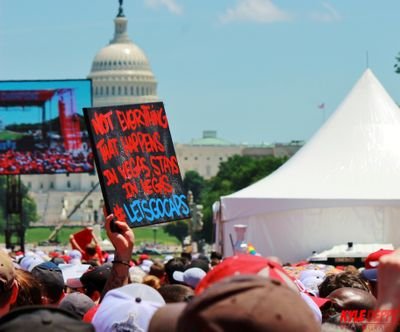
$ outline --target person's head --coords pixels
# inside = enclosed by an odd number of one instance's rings
[[[145,260],[149,260],[150,258],[151,257],[147,254],[142,254],[138,257],[137,264],[139,265]]]
[[[148,274],[151,275],[158,277],[161,281],[165,276],[165,269],[164,264],[158,261],[155,261],[151,266]]]
[[[376,304],[376,298],[370,293],[366,291],[356,288],[344,287],[335,290],[329,294],[327,298],[332,302],[336,304],[336,308],[340,310],[371,310],[375,308]]]
[[[185,264],[189,264],[191,262],[192,258],[192,254],[189,252],[182,252],[181,254],[181,258],[182,258],[185,260]]]
[[[257,275],[272,279],[278,280],[294,290],[298,291],[298,288],[292,278],[285,271],[280,264],[260,256],[250,255],[243,254],[243,255],[232,256],[225,259],[211,270],[205,275],[195,289],[195,293],[199,294],[209,287],[225,278],[231,277],[237,275]]]
[[[318,287],[323,281],[325,278],[325,274],[323,271],[314,269],[306,269],[302,271],[301,271],[298,277],[298,279],[302,284],[305,288],[307,292],[312,294],[315,296],[319,296],[319,292]]]
[[[196,287],[204,277],[205,277],[206,273],[205,271],[197,267],[193,267],[188,269],[187,269],[183,272],[179,271],[175,271],[173,275],[173,277],[175,281],[188,286],[194,289],[196,288]]]
[[[75,249],[76,250],[71,250],[69,253],[70,260],[69,263],[72,264],[80,264],[82,259],[82,255],[80,251]]]
[[[215,258],[221,260],[222,260],[223,257],[221,253],[216,251],[212,251],[210,255],[211,260],[212,259]]]
[[[111,290],[105,295],[94,316],[92,322],[97,332],[122,331],[147,331],[148,326],[152,316],[156,310],[165,304],[165,302],[160,294],[153,288],[143,284],[130,284]]]
[[[61,256],[57,256],[59,257],[54,257],[50,259],[50,261],[57,265],[57,266],[61,264],[65,264],[66,263],[63,257]]]
[[[205,273],[209,272],[210,268],[209,262],[207,260],[199,258],[192,260],[189,265],[186,266],[185,270],[192,268],[198,268],[202,269]]]
[[[319,286],[319,296],[326,298],[330,293],[339,288],[346,287],[357,288],[369,292],[371,291],[365,281],[360,278],[360,276],[350,272],[343,272],[336,274],[328,274],[323,282]]]
[[[365,268],[368,269],[377,268],[379,264],[379,261],[381,257],[392,253],[395,251],[393,250],[381,249],[371,253],[366,257],[365,262]]]
[[[161,283],[159,278],[153,275],[148,275],[144,277],[142,283],[151,287],[157,290],[161,287]]]
[[[55,264],[51,262],[45,262],[34,267],[32,271],[32,276],[41,284],[42,300],[42,304],[58,304],[62,298],[64,294],[64,289],[65,285],[61,269]]]
[[[193,332],[208,331],[238,331],[255,332],[262,331],[313,332],[319,331],[320,327],[310,309],[297,292],[289,288],[280,282],[255,275],[238,275],[218,282],[212,285],[186,304],[177,304],[167,305],[156,312],[151,321],[148,332],[167,332],[174,331],[178,332],[189,331]],[[167,313],[170,307],[174,312]]]
[[[213,267],[218,265],[218,264],[222,261],[216,258],[211,258],[210,263],[211,267],[213,268]]]
[[[143,278],[147,275],[139,266],[133,266],[129,268],[129,279],[131,283],[141,283],[143,282]]]
[[[151,266],[155,263],[152,260],[148,259],[147,260],[143,260],[141,264],[139,266],[147,275],[150,271]]]
[[[93,326],[78,319],[72,314],[59,308],[52,306],[25,306],[11,311],[0,319],[0,331],[8,332],[33,331],[49,332],[58,331],[71,332],[75,331],[88,332],[93,332],[95,331]]]
[[[197,258],[195,259],[200,260],[202,260],[206,262],[209,267],[210,263],[210,260],[208,256],[203,254],[199,254]],[[193,262],[193,259],[192,260]]]
[[[161,286],[158,290],[164,299],[166,303],[170,303],[187,302],[194,296],[194,290],[191,288],[187,286],[179,284],[168,284]]]
[[[372,294],[376,297],[378,296],[378,268],[372,268],[370,269],[364,269],[361,273],[360,275],[363,280],[365,280],[368,285],[369,289],[370,289]]]
[[[16,308],[29,305],[38,305],[42,304],[41,286],[38,280],[32,276],[32,274],[26,271],[19,269],[15,269],[18,286],[19,289],[17,298],[15,303],[11,306],[13,309]]]
[[[88,256],[92,256],[96,255],[97,251],[96,253],[96,245],[93,243],[89,243],[85,248],[85,252]]]
[[[95,302],[99,300],[104,288],[109,276],[110,276],[112,266],[109,262],[100,266],[93,267],[87,271],[80,277],[80,281],[82,285],[85,290],[85,294],[91,298]]]
[[[77,316],[78,319],[82,320],[83,316],[95,305],[94,301],[84,294],[78,292],[74,292],[66,295],[60,303],[58,307],[71,313]]]
[[[343,287],[335,290],[328,295],[327,298],[329,301],[321,307],[323,321],[328,321],[335,324],[337,315],[341,313],[343,309],[344,310],[374,310],[376,303],[376,298],[370,293],[360,289],[347,287]]]
[[[165,271],[167,279],[166,281],[171,284],[179,283],[174,281],[173,277],[173,273],[176,271],[183,271],[185,270],[186,262],[183,258],[176,257],[169,260],[165,265]]]
[[[357,268],[353,265],[347,265],[349,266],[345,266],[344,270],[345,272],[349,272],[354,274],[359,275],[359,272]]]
[[[216,266],[217,265],[222,261],[222,254],[218,252],[214,251],[212,251],[210,257],[210,263],[212,267]]]
[[[1,250],[0,251],[0,312],[0,316],[2,316],[8,312],[10,308],[16,301],[18,293],[18,284],[16,278],[15,271],[13,263],[7,253]]]
[[[46,261],[43,258],[36,254],[32,252],[29,252],[26,256],[22,257],[20,261],[19,260],[19,265],[21,269],[27,271],[31,272],[34,267]]]

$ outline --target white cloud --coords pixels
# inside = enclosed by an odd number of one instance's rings
[[[281,21],[287,21],[291,19],[290,15],[284,11],[280,9],[270,0],[238,0],[237,5],[233,8],[227,9],[225,13],[220,17],[220,22],[226,23],[238,21],[248,21],[260,23],[271,23]]]
[[[175,1],[177,0],[145,0],[145,4],[150,7],[153,8],[165,7],[169,11],[174,14],[179,15],[183,13],[183,8]]]
[[[323,11],[315,12],[311,13],[311,18],[316,21],[329,23],[332,22],[338,21],[342,19],[341,15],[339,13],[331,4],[325,2],[321,5],[326,9]]]

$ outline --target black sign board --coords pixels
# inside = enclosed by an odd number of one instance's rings
[[[118,220],[125,221],[132,227],[138,227],[167,222],[175,220],[190,218],[190,211],[186,195],[184,191],[180,172],[163,103],[159,102],[142,104],[89,108],[84,108],[85,119],[90,136],[99,178],[108,213],[113,213]]]

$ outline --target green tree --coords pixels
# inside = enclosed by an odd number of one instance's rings
[[[188,236],[189,228],[189,224],[190,220],[188,219],[184,219],[186,220],[180,220],[172,222],[169,223],[165,225],[164,229],[166,233],[177,238],[180,242],[182,247],[183,247],[183,243],[185,238]]]
[[[200,200],[200,195],[206,184],[204,178],[200,176],[198,172],[194,171],[187,171],[184,176],[183,183],[184,188],[186,193],[190,190],[192,192],[194,199],[194,200],[197,204]]]
[[[394,66],[395,70],[395,73],[400,74],[400,53],[395,57],[397,58],[395,58],[397,62]]]
[[[199,203],[201,193],[206,184],[204,178],[199,175],[197,171],[189,171],[185,173],[183,181],[184,190],[187,194],[188,190],[192,191],[193,197],[195,202]],[[165,231],[170,235],[176,237],[180,242],[183,247],[183,242],[185,238],[189,235],[189,223],[192,221],[189,219],[168,223],[165,227]]]
[[[38,220],[37,209],[36,203],[33,198],[29,195],[29,191],[27,187],[23,184],[21,184],[22,202],[22,221],[24,226],[27,227],[29,226],[30,222],[34,222]],[[6,222],[7,215],[6,214],[6,197],[7,197],[6,193],[7,191],[6,176],[0,176],[0,229],[4,230]],[[19,218],[19,215],[12,215],[11,218]]]
[[[221,163],[219,171],[216,176],[208,180],[204,180],[196,171],[190,171],[186,173],[184,182],[185,190],[190,190],[193,192],[195,201],[203,205],[203,229],[193,234],[195,240],[205,239],[209,243],[214,242],[212,216],[212,207],[213,203],[219,200],[221,196],[225,196],[244,188],[261,179],[273,172],[285,162],[288,158],[277,158],[272,156],[268,156],[257,159],[252,157],[236,155],[230,158],[225,162]],[[174,236],[182,243],[189,232],[189,220],[170,222],[165,226],[165,230],[169,235]]]
[[[281,166],[288,159],[268,156],[258,159],[247,156],[242,156],[236,155],[221,164],[219,171],[216,176],[207,181],[204,189],[201,195],[201,202],[203,206],[203,221],[204,223],[203,230],[196,235],[196,238],[203,238],[209,243],[214,241],[213,234],[212,211],[212,204],[220,199],[221,196],[225,196],[244,188],[267,176]]]

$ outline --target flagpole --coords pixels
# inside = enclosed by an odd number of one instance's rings
[[[322,124],[324,124],[326,119],[326,112],[325,103],[322,103],[318,105],[318,107],[321,111],[322,109]]]

